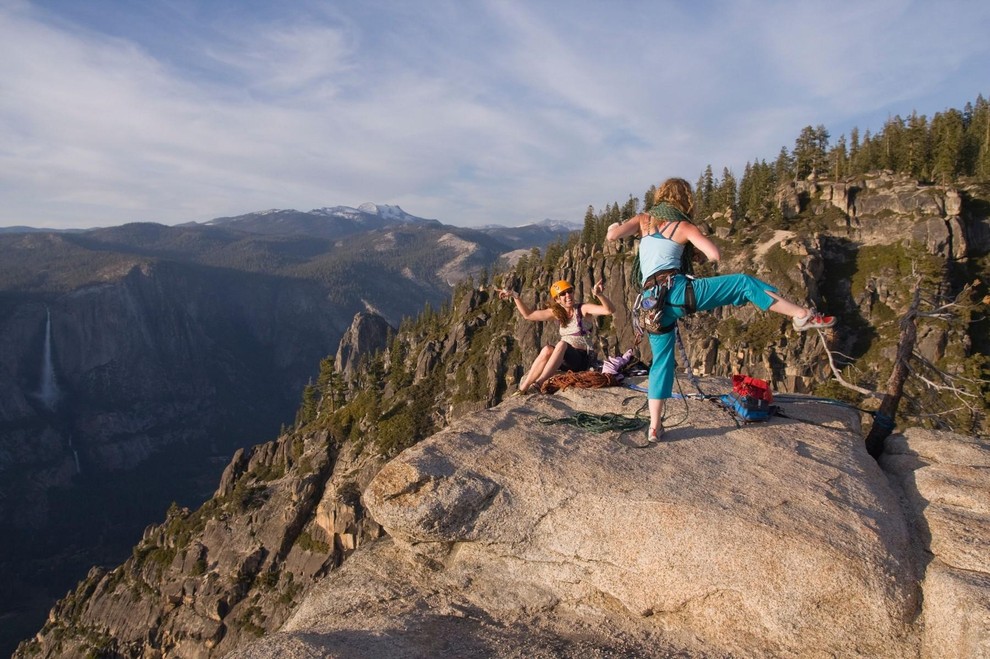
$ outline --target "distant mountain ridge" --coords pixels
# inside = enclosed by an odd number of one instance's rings
[[[342,205],[321,207],[307,211],[274,208],[233,216],[223,216],[204,221],[191,221],[168,226],[186,227],[193,226],[220,226],[269,235],[280,235],[286,233],[304,233],[308,235],[334,234],[340,232],[347,234],[397,224],[444,226],[439,220],[420,217],[409,213],[397,205],[364,202],[356,208]],[[516,226],[509,226],[493,223],[475,227],[457,227],[481,232],[494,237],[504,237],[512,243],[527,235],[550,236],[549,243],[560,237],[581,229],[581,224],[547,218],[542,221]],[[115,227],[95,227],[87,229],[58,229],[20,225],[0,228],[0,234],[31,233],[82,233],[93,230],[110,229]]]
[[[397,206],[380,205],[369,202],[355,208],[344,206],[324,207],[307,211],[300,211],[293,209],[273,209],[229,217],[221,217],[206,221],[203,225],[229,228],[266,235],[294,235],[301,234],[336,239],[357,233],[385,228],[394,224],[407,225],[440,226],[440,222],[417,217],[406,212]],[[201,223],[190,223],[184,226],[196,225]]]
[[[201,224],[218,226],[267,235],[292,235],[301,234],[337,239],[358,233],[400,225],[406,225],[448,229],[458,234],[464,231],[482,234],[498,242],[493,247],[511,251],[523,245],[543,248],[582,228],[579,224],[550,219],[513,227],[493,223],[478,227],[460,227],[442,223],[438,220],[411,215],[399,206],[366,202],[355,208],[341,205],[302,211],[291,209],[272,209],[236,216],[216,218]],[[184,226],[199,224],[190,223]]]

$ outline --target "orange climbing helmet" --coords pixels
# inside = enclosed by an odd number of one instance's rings
[[[573,290],[571,284],[564,280],[560,280],[553,284],[550,288],[550,292],[551,298],[556,298],[568,291]]]

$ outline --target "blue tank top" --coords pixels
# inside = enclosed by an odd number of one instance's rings
[[[639,254],[642,283],[652,274],[661,270],[680,269],[682,264],[681,260],[685,246],[658,232],[644,236],[640,241]],[[671,235],[676,231],[676,225],[680,222],[675,222],[665,226],[664,230],[673,225],[674,229],[670,231]]]

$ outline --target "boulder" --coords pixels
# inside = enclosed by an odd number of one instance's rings
[[[840,407],[789,404],[789,418],[740,426],[722,409],[706,400],[686,399],[669,403],[667,436],[658,446],[639,447],[644,431],[598,433],[569,424],[582,413],[622,412],[634,416],[644,403],[643,395],[618,387],[598,390],[567,389],[555,395],[513,399],[460,420],[386,464],[364,492],[364,503],[393,539],[358,549],[342,568],[317,585],[280,632],[233,656],[416,656],[472,652],[490,656],[574,656],[589,648],[628,656],[682,653],[688,656],[833,655],[916,656],[912,624],[919,608],[916,556],[895,490],[861,444],[857,414]]]

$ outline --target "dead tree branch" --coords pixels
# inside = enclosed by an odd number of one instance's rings
[[[850,383],[845,380],[837,368],[834,361],[833,352],[829,350],[826,342],[824,333],[819,329],[818,331],[823,343],[825,350],[833,376],[841,385],[865,396],[873,398],[880,398],[877,393]]]
[[[909,361],[913,353],[917,337],[917,327],[916,323],[921,290],[916,286],[911,306],[900,321],[900,332],[897,351],[892,371],[888,380],[886,392],[874,417],[874,421],[865,441],[868,453],[876,459],[882,454],[885,440],[895,428],[895,416],[902,396],[904,384],[910,372]]]

